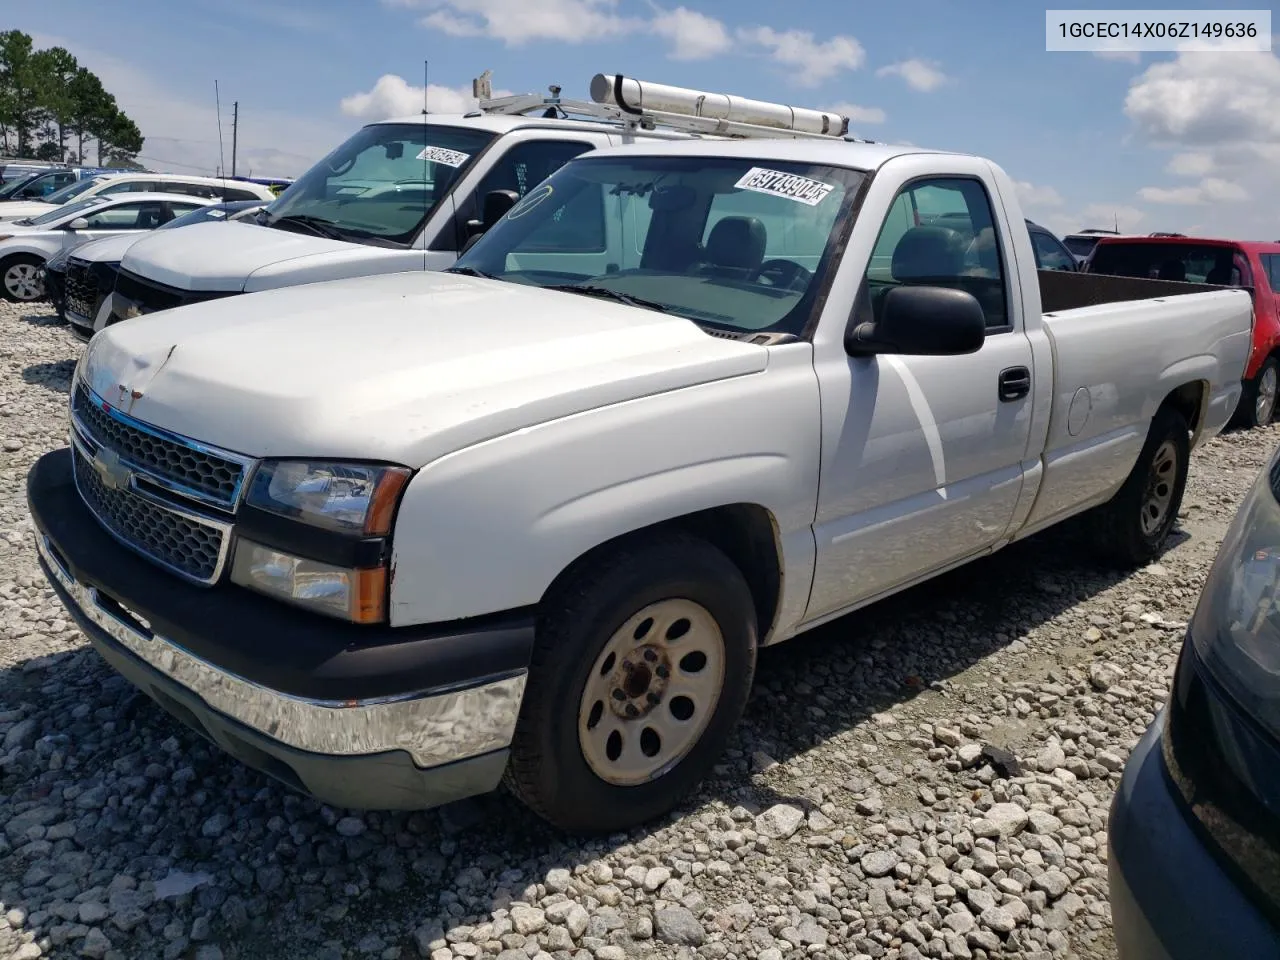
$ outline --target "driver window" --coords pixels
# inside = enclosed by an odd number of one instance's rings
[[[885,293],[894,286],[908,284],[951,287],[973,294],[983,308],[989,332],[1009,326],[1003,266],[991,205],[984,186],[979,180],[959,177],[916,181],[901,191],[892,205],[873,251],[866,277],[877,316]]]

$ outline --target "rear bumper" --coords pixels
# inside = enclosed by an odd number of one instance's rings
[[[99,526],[76,493],[66,449],[43,456],[29,474],[28,491],[41,565],[57,596],[104,659],[169,712],[247,764],[325,802],[340,806],[370,809],[422,809],[494,789],[502,777],[523,694],[533,624],[505,620],[467,633],[354,633],[379,642],[353,651],[349,626],[285,607],[230,585],[207,589],[186,585],[120,545]],[[477,661],[474,651],[487,649],[488,655]],[[422,685],[432,675],[441,683]]]
[[[1263,959],[1280,957],[1280,938],[1231,877],[1185,817],[1160,755],[1164,713],[1160,714],[1134,749],[1112,802],[1109,823],[1109,883],[1114,932],[1119,960],[1206,960],[1211,957]]]

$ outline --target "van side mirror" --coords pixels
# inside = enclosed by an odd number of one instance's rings
[[[481,220],[468,220],[466,224],[467,244],[471,243],[505,216],[520,199],[519,194],[511,190],[495,190],[487,193],[483,200]]]
[[[78,217],[71,221],[65,228],[72,231],[78,231],[88,229],[90,226],[88,219],[83,217]]]
[[[966,291],[946,287],[903,285],[889,289],[882,300],[879,319],[851,323],[845,337],[846,352],[854,356],[885,354],[946,356],[968,354],[978,351],[985,341],[986,324],[984,311],[975,297]]]

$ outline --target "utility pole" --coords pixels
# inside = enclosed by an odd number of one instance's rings
[[[237,139],[238,129],[238,101],[234,101],[233,106],[232,153],[231,162],[231,176],[235,178],[236,172]]]

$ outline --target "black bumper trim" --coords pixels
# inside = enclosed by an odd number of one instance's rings
[[[397,627],[355,625],[303,611],[229,583],[207,589],[187,584],[120,545],[100,527],[75,490],[68,447],[41,456],[28,473],[27,498],[37,534],[47,536],[74,579],[99,589],[148,619],[153,630],[221,669],[272,690],[302,698],[321,700],[367,699],[446,690],[475,685],[528,669],[535,626],[530,610],[444,625]]]

